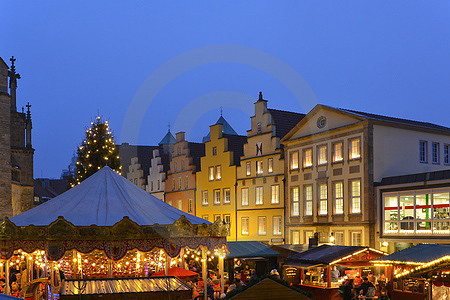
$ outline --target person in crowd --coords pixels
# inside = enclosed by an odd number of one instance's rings
[[[245,286],[247,283],[247,276],[244,268],[242,268],[240,275],[240,279]]]
[[[375,295],[375,286],[369,281],[367,277],[363,277],[363,282],[360,287],[360,295],[362,295],[368,297],[374,297]]]
[[[353,291],[352,293],[353,285],[353,280],[347,278],[339,288],[341,295],[344,300],[352,300],[353,298]]]
[[[250,280],[256,280],[258,278],[255,270],[251,270],[251,275]]]
[[[339,278],[340,273],[336,266],[337,265],[334,265],[331,271],[331,281],[333,282],[337,282]]]
[[[235,282],[233,281],[234,282],[227,281],[228,289],[227,288],[227,293],[228,293],[237,288],[237,286]]]
[[[274,269],[270,271],[270,275],[275,276],[275,278],[280,279],[281,279],[279,274],[277,270],[278,269]]]

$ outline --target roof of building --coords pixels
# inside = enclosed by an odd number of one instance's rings
[[[268,109],[272,117],[273,124],[275,125],[276,133],[275,133],[277,137],[281,138],[285,136],[302,118],[306,116],[305,114],[273,109]]]
[[[310,266],[318,264],[328,264],[336,260],[361,250],[367,248],[362,246],[349,246],[321,245],[321,246],[313,248],[304,252],[298,253],[290,256],[286,262],[287,265],[294,265],[293,262],[299,262],[308,264]]]
[[[68,188],[68,180],[66,179],[56,179],[40,178],[36,178],[38,179],[34,179],[34,196],[39,197],[53,198],[65,192]]]
[[[188,142],[189,154],[189,156],[193,158],[193,162],[196,167],[195,173],[201,170],[200,159],[200,158],[205,155],[205,144],[202,143]]]
[[[280,255],[280,254],[262,243],[257,241],[236,241],[232,242],[227,242],[227,247],[229,252],[225,258],[251,258],[262,257],[266,258],[271,257],[276,257]]]
[[[373,262],[381,261],[386,262],[396,262],[399,264],[409,262],[423,263],[427,263],[446,256],[450,256],[450,245],[434,244],[421,244],[414,246],[377,259],[373,260]]]
[[[450,169],[438,171],[404,175],[398,176],[388,177],[382,178],[381,182],[376,185],[380,185],[378,186],[390,185],[410,183],[421,182],[425,182],[450,179]]]
[[[233,160],[232,165],[236,165],[239,166],[240,164],[240,157],[244,155],[244,145],[247,141],[247,136],[234,135],[230,135],[224,134],[223,137],[226,137],[228,141],[228,151],[232,151],[233,153]]]
[[[57,220],[59,215],[76,226],[112,226],[126,217],[141,226],[158,224],[163,225],[173,224],[183,215],[193,224],[211,223],[198,217],[186,213],[162,201],[151,195],[111,169],[107,165],[79,184],[60,195],[38,206],[11,218],[12,222],[19,226],[26,226],[30,225],[45,226]]]
[[[370,113],[362,112],[348,109],[338,108],[336,109],[344,111],[354,114],[355,114],[371,119],[375,120],[392,122],[399,123],[403,124],[429,128],[433,129],[446,130],[450,130],[450,128],[444,126],[433,124],[431,123],[418,121],[387,116]]]
[[[119,152],[120,160],[122,167],[122,173],[126,175],[129,173],[129,168],[131,164],[131,158],[138,157],[138,163],[141,164],[141,168],[143,171],[143,173],[145,184],[147,184],[147,177],[149,173],[149,169],[151,165],[151,160],[153,157],[153,150],[160,149],[159,146],[130,145],[127,143],[123,143],[117,146]]]
[[[225,118],[221,115],[215,124],[215,125],[220,124],[222,125],[222,132],[223,134],[232,135],[238,135],[237,133],[232,127],[225,119]],[[203,136],[202,142],[204,143],[208,141],[210,141],[210,133],[208,133],[204,138]]]
[[[175,144],[176,142],[176,140],[172,133],[171,134],[170,129],[163,138],[158,144],[158,145],[169,144]]]

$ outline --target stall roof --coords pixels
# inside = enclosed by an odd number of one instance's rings
[[[193,224],[211,223],[203,219],[183,212],[151,195],[111,169],[106,166],[73,188],[54,198],[40,205],[10,219],[16,226],[26,226],[30,225],[45,226],[55,221],[60,216],[76,226],[88,226],[92,225],[103,226],[111,226],[122,220],[126,216],[139,225],[152,225],[156,224],[163,225],[172,224],[183,215]]]
[[[377,263],[386,263],[399,264],[411,262],[418,263],[427,263],[441,258],[445,256],[450,256],[450,245],[430,244],[421,244],[396,252],[378,259],[372,260],[372,262]]]
[[[81,293],[89,295],[96,294],[108,294],[131,293],[163,292],[178,291],[186,291],[192,289],[179,279],[174,277],[152,277],[150,278],[137,278],[115,279],[87,279],[65,280],[61,290],[61,295],[78,295],[81,291],[76,287],[85,287]]]
[[[276,257],[280,255],[280,254],[262,243],[257,241],[237,241],[233,242],[227,242],[227,247],[230,253],[225,258],[251,258],[262,257],[266,258],[271,257]]]
[[[328,264],[343,257],[350,255],[358,251],[365,249],[367,247],[357,246],[340,246],[326,245],[322,245],[311,249],[301,253],[295,254],[289,257],[286,264],[290,264],[288,262],[298,261],[306,263],[319,264]]]

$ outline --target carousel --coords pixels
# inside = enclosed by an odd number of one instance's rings
[[[213,223],[183,212],[150,195],[108,167],[105,167],[75,187],[43,204],[10,219],[6,218],[0,224],[0,277],[4,279],[3,293],[35,300],[46,297],[53,299],[63,299],[65,295],[81,295],[86,292],[86,282],[94,280],[117,279],[115,285],[118,290],[125,279],[144,279],[150,281],[146,283],[141,282],[133,289],[131,284],[126,286],[135,293],[151,292],[151,286],[162,287],[156,283],[149,282],[160,277],[149,277],[154,273],[163,271],[164,275],[168,275],[170,267],[186,266],[184,259],[187,253],[194,252],[199,253],[205,284],[206,280],[207,261],[215,255],[223,269],[223,259],[226,253],[226,238],[227,228],[219,222]],[[174,282],[174,289],[186,290],[183,284]]]

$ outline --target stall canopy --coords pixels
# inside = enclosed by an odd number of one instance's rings
[[[189,270],[188,270],[178,267],[173,267],[168,269],[168,276],[174,276],[178,278],[183,279],[193,277],[198,277],[199,275],[200,274]],[[155,272],[157,273],[152,274],[152,277],[160,277],[165,275],[164,269],[163,271]]]
[[[367,247],[359,246],[345,246],[321,245],[321,246],[290,256],[285,263],[285,265],[304,267],[309,267],[317,265],[330,265],[335,264],[351,266],[361,266],[370,265],[369,260],[385,255],[385,253],[381,251]]]
[[[30,225],[41,226],[48,225],[53,222],[60,216],[76,226],[89,226],[94,224],[98,226],[112,226],[121,220],[126,216],[131,220],[139,225],[172,224],[183,215],[193,224],[210,223],[203,219],[183,212],[151,195],[111,169],[107,165],[80,184],[60,195],[32,209],[10,219],[15,224],[19,226],[26,226]]]
[[[233,242],[227,242],[227,247],[229,252],[225,258],[254,258],[261,257],[263,258],[278,257],[280,254],[262,243],[257,241],[237,241]]]

